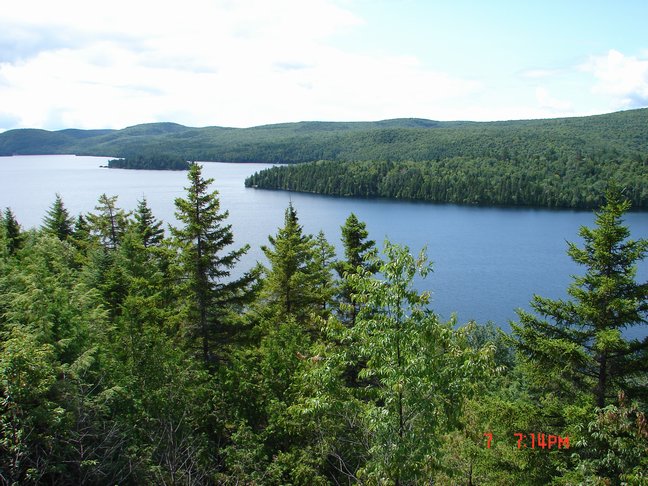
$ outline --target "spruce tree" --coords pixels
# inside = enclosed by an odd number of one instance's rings
[[[56,236],[61,240],[65,240],[73,235],[73,222],[68,212],[63,203],[61,196],[57,193],[54,202],[43,220],[43,230]]]
[[[80,262],[84,259],[84,255],[86,255],[87,251],[93,244],[93,240],[90,234],[90,226],[85,217],[80,213],[74,221],[72,238],[71,236],[70,240],[72,243],[79,251],[78,258]]]
[[[228,211],[221,211],[218,191],[209,191],[209,186],[213,183],[213,179],[203,179],[201,166],[193,162],[188,172],[189,186],[185,188],[187,192],[186,199],[180,198],[175,199],[177,219],[184,225],[179,228],[171,227],[171,232],[179,249],[180,268],[188,291],[190,315],[192,322],[191,334],[200,340],[204,363],[210,365],[215,359],[213,348],[216,340],[224,344],[235,306],[243,304],[250,296],[251,286],[256,278],[255,272],[249,272],[236,279],[231,279],[231,272],[239,260],[249,250],[249,245],[227,252],[226,248],[233,244],[234,240],[231,225],[224,223],[228,216]]]
[[[74,233],[75,237],[81,237],[85,239],[89,236],[89,230],[88,223],[85,217],[80,214],[77,218],[74,224]]]
[[[91,234],[91,230],[90,225],[87,219],[80,213],[74,223],[73,238],[75,245],[80,246],[86,246],[90,245],[93,240]]]
[[[161,221],[157,221],[148,205],[145,196],[138,204],[134,214],[135,222],[134,228],[141,238],[141,241],[145,248],[152,246],[156,246],[160,244],[164,236],[164,232]]]
[[[334,282],[332,273],[335,256],[335,249],[326,239],[324,232],[320,231],[317,235],[314,240],[313,272],[316,279],[317,288],[318,290],[319,306],[324,313],[327,310],[336,291],[336,286]]]
[[[314,250],[315,244],[313,237],[304,233],[298,219],[297,213],[291,202],[285,212],[284,226],[280,228],[275,236],[268,236],[270,246],[261,246],[271,266],[265,270],[264,291],[264,297],[277,317],[294,316],[298,322],[303,323],[312,315],[321,310],[320,285],[321,276],[315,272]]]
[[[102,244],[107,250],[115,250],[118,246],[127,226],[129,214],[120,209],[116,206],[117,196],[109,196],[102,194],[98,200],[98,204],[94,209],[98,212],[88,214],[88,220],[93,233],[99,237]]]
[[[375,241],[367,239],[368,235],[365,223],[358,220],[355,214],[351,213],[341,228],[342,232],[342,239],[345,255],[345,259],[337,262],[335,268],[342,281],[340,289],[340,302],[342,306],[341,318],[347,325],[354,326],[359,309],[358,303],[352,299],[352,291],[348,281],[348,277],[355,275],[362,269],[367,270],[371,273],[375,272],[375,265],[372,266],[367,257],[371,251],[375,246]]]
[[[10,208],[8,206],[4,212],[4,216],[2,220],[4,231],[4,235],[8,252],[11,255],[15,254],[23,245],[24,235],[23,235],[19,224]]]
[[[631,395],[646,394],[645,381],[648,370],[648,338],[642,341],[626,339],[621,332],[631,327],[646,325],[648,317],[648,283],[635,282],[636,263],[645,257],[648,247],[647,239],[631,240],[629,230],[623,223],[622,216],[630,207],[629,201],[624,200],[619,189],[612,188],[606,192],[606,203],[596,214],[596,228],[581,227],[579,234],[584,239],[584,249],[569,242],[568,254],[577,263],[587,268],[584,276],[575,276],[567,291],[573,300],[554,300],[535,296],[531,304],[538,316],[519,310],[520,323],[512,325],[515,347],[532,362],[542,367],[541,373],[556,384],[555,376],[562,379],[565,393],[570,397],[573,393],[573,386],[591,394],[596,405],[603,408],[621,388]]]

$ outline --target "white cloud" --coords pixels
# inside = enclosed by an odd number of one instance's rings
[[[547,69],[532,69],[521,72],[521,76],[524,78],[531,79],[541,79],[553,77],[561,72],[557,70]]]
[[[331,0],[248,0],[242,1],[186,0],[180,4],[147,0],[114,0],[101,12],[93,2],[65,0],[57,2],[25,0],[0,13],[0,24],[13,26],[0,35],[0,45],[16,43],[18,38],[32,39],[18,55],[0,61],[0,94],[5,112],[20,117],[22,126],[56,128],[71,126],[83,128],[121,127],[142,122],[168,120],[198,126],[214,124],[244,126],[285,121],[322,119],[335,120],[377,119],[404,116],[430,117],[450,111],[454,99],[481,90],[481,84],[432,70],[411,56],[352,53],[331,46],[330,37],[362,25],[363,21]]]
[[[573,108],[570,102],[560,100],[552,96],[546,88],[542,87],[537,87],[535,91],[536,99],[541,109],[547,109],[558,114],[570,113]]]
[[[587,72],[591,72],[598,81],[593,88],[594,93],[610,97],[615,108],[633,108],[644,107],[648,105],[648,58],[641,59],[633,56],[627,56],[617,50],[611,50],[604,56],[593,57],[581,68]]]

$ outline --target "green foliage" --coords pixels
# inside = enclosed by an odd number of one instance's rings
[[[24,238],[20,226],[17,221],[10,208],[6,208],[2,220],[3,237],[8,254],[13,255],[21,248]]]
[[[537,315],[518,310],[521,323],[512,325],[513,331],[512,342],[522,361],[518,367],[527,390],[528,403],[536,420],[536,429],[551,430],[571,437],[573,452],[567,457],[559,455],[543,464],[534,463],[535,470],[542,470],[558,484],[642,484],[641,474],[644,436],[640,424],[645,410],[636,405],[629,412],[623,402],[618,409],[610,403],[616,394],[627,395],[645,402],[648,371],[645,358],[648,341],[628,340],[621,333],[629,327],[645,325],[648,307],[648,285],[635,282],[635,264],[644,257],[648,248],[647,240],[629,240],[629,231],[621,219],[630,206],[617,188],[611,186],[606,195],[606,203],[596,214],[596,228],[581,227],[580,234],[584,241],[583,249],[570,242],[568,252],[573,260],[585,267],[585,274],[575,277],[568,290],[571,300],[553,300],[536,296],[531,304]],[[637,420],[637,433],[628,424],[630,415]]]
[[[596,228],[581,227],[580,234],[584,241],[583,249],[570,242],[568,253],[573,260],[586,268],[585,275],[575,277],[568,290],[573,301],[553,300],[535,296],[531,305],[541,318],[519,310],[521,323],[512,325],[516,346],[523,354],[543,368],[539,377],[544,374],[548,387],[553,379],[554,386],[562,386],[562,393],[571,395],[573,385],[582,390],[589,390],[597,406],[603,408],[620,389],[645,398],[645,389],[642,385],[648,371],[648,363],[645,358],[648,347],[648,341],[626,340],[621,333],[626,328],[645,324],[648,314],[648,284],[635,282],[636,262],[644,258],[648,249],[648,240],[629,240],[629,229],[622,224],[622,217],[631,204],[623,199],[618,189],[612,188],[607,193],[607,202],[596,214]],[[553,322],[542,320],[549,317]]]
[[[159,246],[164,236],[164,231],[161,221],[157,221],[148,205],[145,196],[138,204],[134,214],[135,222],[134,227],[139,236],[144,247],[155,246]]]
[[[59,221],[73,221],[56,201],[43,228],[23,232],[8,209],[0,226],[0,482],[10,484],[279,484],[310,485],[339,484],[646,484],[648,429],[646,422],[646,342],[626,341],[621,331],[630,326],[646,326],[646,285],[635,282],[634,265],[646,254],[647,242],[630,240],[621,219],[628,206],[617,192],[609,192],[607,204],[597,213],[597,227],[581,229],[583,248],[570,244],[568,253],[587,270],[570,286],[570,302],[536,298],[533,304],[540,317],[523,312],[512,339],[488,324],[441,322],[430,308],[428,294],[414,291],[412,281],[432,271],[423,251],[417,258],[406,248],[386,242],[381,261],[364,225],[352,214],[342,228],[345,257],[340,261],[321,231],[316,237],[304,233],[292,204],[286,209],[284,224],[264,248],[269,264],[261,271],[260,293],[251,285],[253,274],[233,278],[233,267],[247,247],[227,252],[234,238],[218,199],[196,165],[190,168],[187,196],[176,201],[180,223],[168,240],[144,199],[133,215],[116,207],[116,199],[103,195],[94,215],[76,217],[72,234],[57,231]],[[515,434],[552,434],[570,438],[570,449],[518,448]],[[177,126],[162,126],[160,134],[183,133]],[[208,356],[194,350],[207,339]],[[491,448],[486,447],[485,431],[493,434]],[[597,409],[601,388],[605,407]],[[397,139],[396,134],[380,133],[380,137]]]
[[[322,267],[331,257],[331,250],[327,243],[320,237],[319,251],[316,250],[316,243],[312,235],[305,235],[298,219],[297,213],[291,202],[285,212],[284,226],[279,229],[276,235],[268,237],[270,245],[261,247],[269,262],[269,268],[264,269],[264,281],[262,293],[262,299],[276,318],[292,316],[299,322],[306,323],[314,315],[321,313],[325,296],[332,288],[326,285],[330,277],[325,274],[331,271]]]
[[[190,183],[187,189],[187,199],[177,198],[175,202],[177,210],[176,216],[183,227],[170,229],[179,252],[180,275],[187,293],[187,304],[189,308],[189,336],[199,339],[205,365],[211,365],[217,357],[213,348],[214,341],[221,345],[226,343],[228,328],[237,312],[237,306],[244,304],[250,295],[251,286],[257,277],[255,272],[247,273],[237,279],[230,279],[232,269],[249,248],[248,244],[237,250],[225,251],[234,241],[231,225],[224,224],[229,212],[220,212],[220,202],[217,191],[208,191],[213,179],[203,179],[200,165],[193,163],[187,175]]]
[[[35,336],[18,328],[14,329],[4,336],[0,350],[0,432],[0,472],[3,480],[9,484],[36,483],[46,472],[36,466],[41,462],[49,463],[46,446],[53,440],[61,421],[62,411],[50,398],[52,388],[56,380],[56,369],[52,345],[39,343]]]
[[[333,278],[333,273],[332,269],[336,256],[334,246],[327,242],[324,232],[320,230],[314,240],[313,253],[313,261],[312,272],[314,277],[316,289],[318,289],[318,304],[322,311],[322,316],[326,317],[327,311],[331,306],[332,299],[336,292],[336,285]]]
[[[374,248],[375,244],[374,240],[367,240],[368,234],[365,223],[358,220],[355,214],[351,213],[341,228],[343,246],[346,260],[339,263],[338,272],[339,276],[343,278],[344,273],[351,274],[357,273],[359,267],[367,267],[366,257],[368,252]]]
[[[129,214],[122,210],[116,206],[117,196],[108,196],[104,193],[98,198],[98,204],[94,209],[98,212],[88,214],[87,218],[91,234],[98,238],[100,242],[106,250],[115,250],[118,246],[127,226]]]
[[[108,162],[108,168],[115,169],[157,170],[188,170],[190,167],[190,163],[179,157],[167,154],[140,155],[133,157],[129,157],[121,159],[113,159]]]
[[[350,333],[359,349],[359,354],[366,364],[360,372],[360,377],[370,381],[368,400],[362,417],[368,436],[367,463],[358,472],[358,476],[373,483],[417,484],[430,477],[437,466],[442,433],[454,427],[465,398],[470,395],[474,384],[488,371],[491,348],[475,350],[468,345],[466,329],[454,330],[455,322],[441,323],[436,315],[426,310],[429,299],[428,293],[418,294],[412,287],[412,280],[417,274],[424,277],[432,270],[423,251],[416,258],[410,254],[408,249],[386,242],[384,250],[385,259],[378,268],[378,278],[365,271],[352,278],[357,300],[364,304]]]
[[[43,220],[43,229],[48,232],[58,237],[59,239],[64,240],[73,235],[73,223],[67,210],[64,206],[63,201],[60,195],[56,194],[55,200],[51,207],[47,212],[45,217]]]
[[[209,454],[221,427],[215,411],[214,387],[209,378],[177,345],[178,298],[175,294],[169,264],[174,255],[161,245],[144,246],[134,224],[128,223],[118,246],[111,251],[95,244],[79,250],[74,240],[62,241],[45,231],[25,233],[22,250],[0,264],[0,428],[0,473],[3,482],[26,484],[99,484],[204,483],[215,474]],[[89,253],[88,258],[79,256],[80,251]]]
[[[247,187],[288,190],[350,197],[378,197],[474,205],[514,205],[581,208],[592,208],[602,203],[606,181],[615,180],[626,188],[626,192],[635,207],[648,208],[648,165],[641,159],[608,152],[584,156],[579,153],[568,153],[556,159],[546,160],[543,155],[531,156],[523,152],[519,157],[502,159],[477,153],[474,157],[464,155],[425,160],[397,160],[323,161],[265,169],[251,176],[245,182]]]
[[[365,223],[358,220],[355,214],[351,213],[341,228],[342,240],[345,256],[345,260],[337,261],[334,268],[342,280],[339,297],[341,309],[341,316],[344,322],[351,326],[355,325],[355,320],[359,311],[359,305],[352,297],[353,290],[348,279],[352,276],[363,270],[372,271],[376,270],[375,266],[367,261],[367,257],[375,245],[375,241],[367,239],[368,235]]]
[[[339,123],[313,122],[287,123],[241,129],[218,127],[192,128],[170,123],[143,124],[119,130],[65,130],[54,132],[27,129],[11,130],[0,134],[0,155],[70,153],[135,157],[139,155],[161,153],[180,156],[185,160],[223,160],[237,162],[297,163],[324,159],[346,161],[373,160],[408,160],[419,161],[451,158],[455,156],[509,158],[536,156],[550,161],[566,154],[616,152],[640,157],[645,161],[647,146],[648,109],[638,109],[596,116],[554,119],[479,123],[471,122],[443,122],[415,119],[399,119],[374,122]]]
[[[346,196],[383,197],[481,205],[527,205],[553,207],[594,208],[602,203],[605,184],[613,178],[627,188],[627,196],[637,208],[648,208],[648,108],[596,116],[542,120],[475,123],[405,119],[352,123],[300,122],[239,129],[218,127],[192,128],[170,123],[136,125],[120,130],[64,130],[57,132],[23,129],[0,133],[0,155],[69,153],[120,156],[126,158],[124,165],[154,167],[154,161],[163,160],[168,167],[189,160],[284,163],[292,164],[325,160],[330,162],[309,164],[305,167],[292,167],[259,174],[248,180],[250,186],[292,190]]]
[[[637,405],[629,403],[621,392],[617,405],[609,405],[602,409],[598,409],[591,421],[582,427],[581,438],[576,444],[582,452],[574,456],[575,462],[561,480],[559,484],[631,484],[642,485],[648,483],[648,423],[644,412],[640,411]]]
[[[109,434],[105,427],[113,428],[110,424],[96,421],[93,417],[102,411],[111,388],[103,379],[105,375],[98,366],[98,349],[107,350],[105,332],[107,321],[96,291],[88,288],[79,279],[74,263],[74,251],[71,246],[46,233],[38,233],[30,236],[11,272],[2,279],[5,326],[11,344],[13,336],[21,336],[21,340],[37,361],[29,364],[31,372],[38,372],[37,365],[48,377],[48,388],[43,397],[34,399],[25,406],[46,405],[51,414],[27,435],[25,446],[28,451],[17,474],[27,483],[41,482],[58,482],[66,476],[68,481],[77,483],[95,481],[100,477],[107,477],[118,482],[125,478],[118,473],[121,461],[108,462],[110,455],[123,455],[124,441],[114,434]],[[7,349],[7,357],[19,356],[24,349],[17,347]],[[14,392],[9,399],[20,396]],[[40,380],[34,376],[34,386]],[[33,410],[28,416],[37,416]],[[47,362],[39,358],[47,356]]]

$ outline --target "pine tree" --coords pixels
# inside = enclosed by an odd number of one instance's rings
[[[231,271],[240,259],[249,249],[249,244],[237,250],[224,252],[234,241],[231,225],[224,223],[228,216],[228,211],[221,212],[218,191],[208,191],[213,179],[203,179],[201,166],[193,163],[188,173],[189,186],[185,188],[187,192],[186,200],[178,197],[175,201],[177,218],[184,225],[180,228],[171,227],[171,232],[180,251],[179,255],[181,271],[184,277],[190,300],[190,317],[194,321],[192,334],[200,340],[203,360],[208,366],[215,358],[213,347],[214,341],[218,341],[222,344],[235,306],[243,304],[250,296],[251,286],[256,278],[255,272],[249,272],[236,279],[231,278]]]
[[[648,369],[648,340],[626,340],[621,331],[634,326],[646,325],[648,317],[648,283],[638,283],[634,280],[637,262],[644,258],[648,250],[648,239],[630,240],[628,228],[622,224],[622,217],[631,204],[623,199],[619,189],[612,188],[606,192],[606,203],[596,214],[596,228],[581,227],[579,235],[584,239],[584,249],[569,242],[568,254],[577,263],[587,268],[585,275],[576,277],[567,290],[573,300],[553,300],[535,296],[531,304],[538,316],[519,310],[520,323],[512,326],[516,346],[527,358],[544,367],[542,371],[550,380],[557,376],[564,380],[564,391],[569,395],[573,394],[573,386],[592,394],[596,405],[603,408],[620,388],[631,394],[646,393],[645,384],[641,392],[641,379],[645,380]]]
[[[135,229],[140,236],[144,247],[155,246],[160,244],[164,236],[164,232],[161,221],[157,221],[148,205],[145,196],[138,204],[134,214],[135,222]]]
[[[56,236],[61,240],[67,240],[73,233],[73,222],[68,212],[63,203],[61,196],[57,192],[55,200],[51,207],[47,212],[45,217],[43,220],[43,230]]]

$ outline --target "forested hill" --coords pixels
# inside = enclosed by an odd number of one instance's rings
[[[549,120],[467,124],[431,130],[384,130],[361,135],[375,142],[363,145],[371,156],[363,157],[359,150],[349,155],[358,145],[351,144],[344,154],[311,163],[276,167],[259,172],[246,180],[247,187],[289,190],[340,196],[379,197],[459,204],[529,206],[572,208],[595,208],[602,203],[606,186],[613,181],[622,187],[635,208],[648,209],[648,112],[646,109],[593,117]]]
[[[33,129],[11,130],[0,134],[0,155],[66,153],[120,157],[136,156],[143,153],[161,152],[182,157],[186,160],[224,160],[236,162],[256,162],[289,163],[328,160],[357,161],[362,160],[421,161],[458,157],[492,157],[499,160],[514,159],[522,162],[545,159],[552,160],[560,157],[607,153],[645,160],[648,155],[648,108],[587,117],[503,122],[441,122],[418,119],[400,119],[375,122],[305,122],[268,125],[243,129],[219,127],[192,128],[172,123],[159,123],[138,125],[120,130],[73,130],[49,131]]]
[[[554,119],[496,122],[442,122],[419,119],[399,119],[374,122],[305,122],[268,125],[244,129],[219,127],[192,128],[172,123],[143,124],[119,130],[63,130],[54,132],[31,129],[13,130],[0,134],[0,155],[68,153],[133,158],[159,153],[185,160],[218,160],[235,162],[306,163],[311,164],[272,169],[247,180],[249,186],[348,196],[400,198],[466,204],[593,208],[601,203],[605,187],[610,180],[619,181],[635,208],[648,208],[648,108],[595,116]]]

